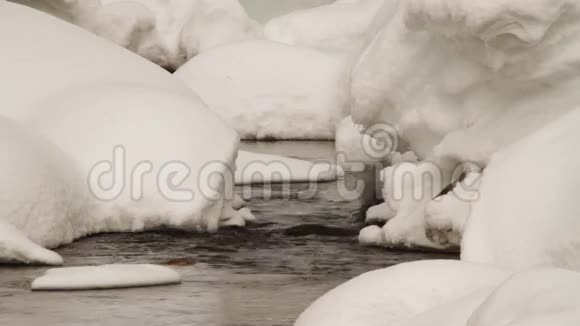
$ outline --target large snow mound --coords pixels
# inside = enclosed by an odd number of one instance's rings
[[[187,228],[201,228],[214,231],[218,228],[223,209],[229,209],[233,196],[233,178],[228,177],[233,169],[238,143],[238,136],[200,101],[191,96],[132,84],[105,83],[87,88],[74,88],[45,100],[38,106],[28,123],[41,134],[61,147],[64,152],[74,160],[88,180],[91,192],[97,199],[105,220],[100,222],[103,231],[139,231],[164,226]]]
[[[293,47],[266,41],[250,41],[220,47],[201,54],[191,60],[174,74],[188,85],[214,110],[239,132],[242,139],[333,139],[336,125],[345,115],[347,107],[347,96],[344,92],[346,81],[346,66],[344,57],[325,53],[312,49]]]
[[[353,67],[351,89],[351,109],[354,122],[369,128],[379,123],[386,123],[397,131],[398,143],[413,150],[422,161],[434,164],[441,181],[436,188],[425,182],[421,191],[426,198],[404,206],[405,210],[386,227],[392,229],[385,238],[394,237],[396,241],[425,243],[425,211],[430,200],[425,194],[436,193],[454,180],[452,176],[458,167],[467,162],[485,168],[494,153],[526,137],[575,108],[580,103],[578,69],[580,46],[580,4],[571,0],[552,1],[546,0],[520,1],[497,0],[491,1],[414,0],[391,2],[393,11],[381,10],[375,23],[379,30]],[[442,242],[457,242],[457,237],[450,239],[444,234]],[[446,207],[436,215],[447,215]]]
[[[2,70],[2,77],[0,81],[0,96],[2,103],[0,114],[19,119],[26,116],[28,107],[57,92],[63,91],[70,87],[107,81],[114,82],[132,82],[188,94],[192,92],[167,72],[144,59],[63,21],[32,9],[5,1],[0,3],[0,36],[3,40],[3,46],[0,54]]]
[[[73,267],[49,269],[44,275],[36,279],[32,283],[31,287],[32,291],[83,290],[127,288],[153,286],[176,284],[181,283],[181,277],[177,272],[167,267],[156,265],[145,264],[141,265],[117,264],[111,265]]]
[[[364,274],[340,286],[326,294],[311,305],[296,321],[295,326],[350,326],[354,325],[375,326],[392,325],[406,320],[418,314],[426,311],[436,306],[467,295],[475,291],[496,285],[509,276],[505,273],[492,267],[455,261],[424,261],[398,265],[393,267]]]
[[[6,229],[2,231],[4,237],[27,238],[31,241],[19,240],[23,247],[12,249],[25,251],[34,250],[32,243],[45,247],[53,247],[70,242],[93,231],[95,226],[90,218],[91,206],[88,194],[82,184],[83,179],[80,172],[72,161],[56,146],[9,120],[0,117],[0,151],[3,155],[0,164],[0,219],[10,224],[22,233],[22,237]],[[55,262],[55,257],[33,259],[27,258],[21,260]]]
[[[358,51],[366,41],[374,17],[383,4],[384,0],[338,0],[330,4],[292,12],[286,15],[272,19],[264,26],[264,35],[271,40],[291,45],[305,46],[329,50],[346,51]]]
[[[553,266],[580,271],[580,241],[577,236],[580,231],[580,204],[576,195],[580,190],[580,175],[577,168],[580,161],[580,156],[575,150],[579,137],[580,109],[576,109],[557,121],[540,130],[533,135],[503,150],[495,155],[485,172],[482,181],[480,199],[474,203],[462,244],[462,260],[490,263],[512,268],[521,269],[539,265]]]
[[[469,320],[469,325],[482,326],[508,325],[513,326],[545,326],[549,325],[566,326],[572,326],[580,324],[580,274],[576,272],[549,268],[541,268],[524,272],[513,276],[498,288],[475,312]]]
[[[249,18],[244,9],[237,0],[91,0],[45,0],[37,1],[17,0],[19,2],[55,15],[125,47],[166,68],[176,69],[190,58],[207,49],[224,44],[261,37],[261,26]]]

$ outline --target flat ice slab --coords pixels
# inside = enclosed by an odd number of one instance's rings
[[[112,265],[90,266],[60,268],[50,269],[42,276],[33,281],[31,287],[32,291],[60,291],[106,289],[141,287],[176,284],[181,283],[181,276],[175,271],[169,268],[163,266],[146,264],[135,265],[123,264],[116,264]]]
[[[295,183],[318,182],[324,182],[333,181],[344,176],[344,171],[339,167],[329,162],[312,162],[275,155],[239,151],[238,157],[236,162],[235,183],[238,185],[242,185],[260,183]]]

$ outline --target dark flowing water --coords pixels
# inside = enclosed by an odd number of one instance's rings
[[[319,184],[316,196],[305,200],[300,194],[309,190],[308,185],[292,185],[290,199],[282,195],[282,186],[274,186],[268,192],[272,199],[261,199],[262,188],[255,188],[248,204],[260,221],[256,225],[243,229],[222,229],[218,234],[212,235],[174,231],[152,232],[137,234],[105,234],[83,239],[58,250],[65,258],[67,266],[115,263],[166,263],[171,261],[183,277],[183,284],[174,286],[121,290],[74,292],[33,293],[29,291],[29,283],[47,268],[31,267],[0,267],[0,325],[180,325],[223,326],[289,326],[312,301],[333,287],[361,273],[403,262],[425,259],[456,258],[450,255],[395,251],[360,247],[355,238],[360,227],[360,207],[366,204],[363,200],[347,201],[338,196],[336,183]],[[328,158],[333,156],[332,143],[322,142],[244,143],[244,149],[310,159]],[[352,181],[361,176],[347,175]]]

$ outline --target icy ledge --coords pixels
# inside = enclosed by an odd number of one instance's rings
[[[55,291],[62,290],[66,291],[77,290],[111,289],[141,287],[177,284],[181,283],[181,276],[175,271],[169,268],[163,266],[147,264],[138,265],[120,264],[112,265],[72,267],[52,269],[48,270],[44,275],[36,279],[32,282],[31,289],[34,291]]]

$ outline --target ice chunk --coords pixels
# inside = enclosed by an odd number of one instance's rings
[[[498,270],[492,267],[455,261],[424,261],[398,265],[393,267],[364,274],[338,287],[326,294],[311,305],[300,317],[296,322],[294,326],[350,326],[354,325],[375,326],[392,325],[409,319],[436,306],[467,295],[475,291],[496,285],[508,277],[507,273]]]
[[[181,277],[177,272],[170,268],[158,265],[142,264],[144,265],[114,264],[112,265],[71,267],[50,269],[42,276],[33,281],[31,287],[32,291],[52,291],[91,290],[141,287],[176,284],[181,283]]]
[[[275,155],[263,154],[240,151],[236,162],[236,171],[235,176],[236,184],[241,184],[264,183],[268,184],[275,183],[297,183],[318,182],[333,181],[340,177],[344,174],[341,168],[329,162],[312,162]]]
[[[347,97],[344,91],[346,85],[347,67],[343,57],[305,48],[300,48],[264,41],[250,41],[220,47],[201,54],[191,60],[177,71],[175,75],[186,82],[205,102],[239,132],[242,139],[333,139],[335,135],[335,126],[346,115]]]

